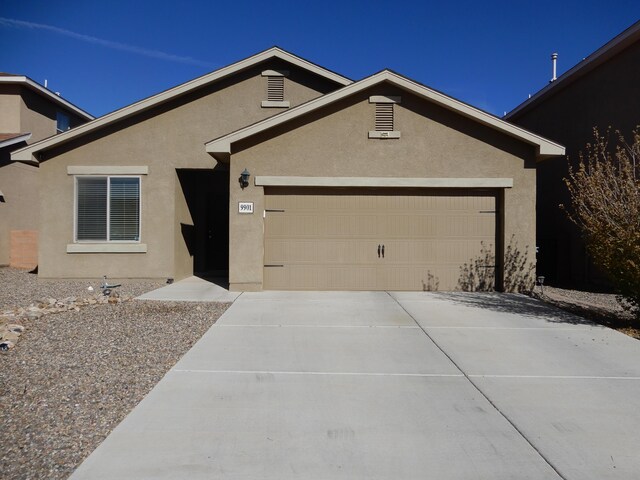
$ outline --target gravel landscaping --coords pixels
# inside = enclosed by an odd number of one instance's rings
[[[594,293],[544,286],[543,292],[538,285],[533,293],[533,296],[562,309],[581,316],[595,323],[607,326],[622,332],[634,338],[640,339],[640,326],[631,314],[624,309],[617,299],[615,294]]]
[[[82,461],[135,406],[190,347],[195,343],[230,305],[221,303],[206,303],[146,302],[133,300],[120,303],[92,304],[64,312],[47,314],[37,319],[20,320],[25,330],[11,350],[0,353],[0,476],[4,479],[66,479]],[[36,275],[8,268],[0,268],[0,313],[8,308],[36,304],[42,298],[89,297],[88,281],[37,281]],[[163,285],[159,282],[130,282],[119,288],[122,298],[140,294]],[[92,283],[95,290],[100,285],[100,280]]]

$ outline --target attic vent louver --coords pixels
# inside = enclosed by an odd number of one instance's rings
[[[284,77],[267,77],[267,101],[284,101]]]
[[[378,95],[369,97],[369,103],[375,103],[375,131],[369,131],[369,138],[387,139],[390,138],[400,138],[400,132],[395,130],[394,129],[394,104],[401,102],[401,97],[397,96],[383,96]]]
[[[393,103],[376,103],[375,122],[375,131],[393,131]]]
[[[290,73],[286,71],[267,70],[262,72],[262,76],[267,78],[267,100],[261,102],[261,106],[267,108],[286,108],[290,106],[289,101],[285,101],[285,78]]]

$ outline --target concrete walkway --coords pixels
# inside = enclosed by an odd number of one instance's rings
[[[579,319],[518,295],[359,292],[335,293],[262,292],[242,294],[221,318],[80,467],[71,479],[357,479],[636,479],[640,470],[640,410],[640,342],[613,331],[583,324]]]
[[[187,278],[144,294],[136,298],[142,300],[171,301],[204,302],[233,302],[240,294],[236,292],[230,292],[214,281],[210,281],[194,276]]]

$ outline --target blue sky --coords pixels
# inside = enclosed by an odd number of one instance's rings
[[[366,1],[214,1],[112,0],[106,1],[0,0],[0,71],[27,75],[42,84],[46,78],[50,88],[97,117],[275,45],[355,80],[387,67],[468,103],[500,116],[546,85],[551,77],[550,53],[559,52],[558,73],[563,73],[640,18],[640,0],[584,1]]]

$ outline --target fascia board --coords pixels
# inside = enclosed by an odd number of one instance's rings
[[[454,111],[513,137],[524,141],[537,147],[539,156],[555,156],[564,155],[565,149],[563,146],[501,119],[479,109],[436,91],[430,89],[405,78],[396,75],[391,73],[399,84],[404,84],[405,88],[423,97],[431,100],[447,109]]]
[[[20,76],[4,77],[0,76],[0,83],[17,84],[22,84],[26,86],[54,102],[73,112],[85,120],[94,120],[95,117],[66,100],[62,97],[58,95],[25,76]]]
[[[25,141],[25,142],[29,140],[31,138],[32,134],[33,133],[26,133],[26,134],[15,137],[2,141],[0,141],[0,148],[2,148],[18,143]]]
[[[290,110],[206,143],[206,152],[213,154],[229,154],[233,143],[291,120],[299,116],[349,96],[384,81],[390,82],[418,96],[429,100],[441,106],[537,147],[538,156],[549,156],[564,155],[565,151],[564,147],[483,111],[412,81],[390,71],[386,70],[313,100]]]
[[[151,108],[233,74],[259,63],[275,57],[281,59],[329,79],[341,85],[347,85],[353,83],[351,80],[322,68],[285,51],[277,47],[273,47],[263,52],[177,86],[173,88],[142,100],[98,118],[90,122],[36,143],[12,153],[12,160],[19,161],[39,162],[35,157],[36,152],[49,148],[55,145],[65,143],[101,127],[107,126],[120,120]]]

